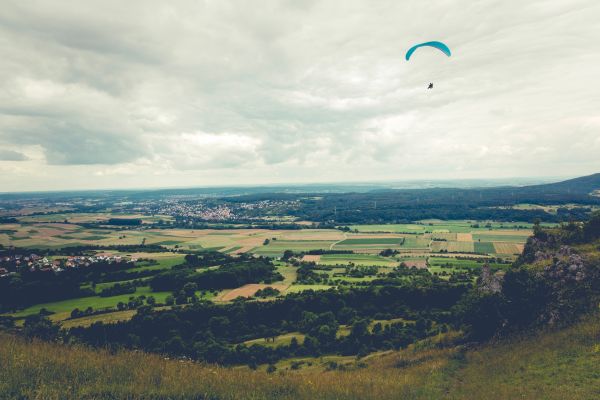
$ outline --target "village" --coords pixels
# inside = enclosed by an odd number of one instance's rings
[[[32,253],[28,255],[15,254],[0,257],[0,278],[6,277],[15,274],[21,270],[27,269],[31,272],[37,272],[35,271],[60,273],[66,269],[81,268],[85,268],[100,263],[135,263],[138,259],[124,257],[116,255],[105,255],[54,257],[47,257]]]

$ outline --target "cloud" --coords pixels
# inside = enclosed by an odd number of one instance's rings
[[[13,166],[21,178],[10,182],[10,190],[67,187],[131,185],[135,181],[155,186],[301,181],[523,176],[528,175],[575,175],[600,171],[597,112],[600,55],[597,31],[593,29],[600,14],[600,5],[591,0],[556,1],[534,0],[518,6],[493,0],[410,3],[382,0],[321,1],[264,1],[260,6],[228,1],[147,3],[133,0],[77,3],[61,1],[51,3],[5,2],[0,15],[0,142],[5,148],[35,149],[36,159]],[[405,63],[403,52],[414,43],[433,39],[446,41],[454,51],[451,58],[423,48]],[[39,171],[45,167],[45,181],[39,182]],[[112,183],[110,176],[131,177]],[[433,80],[435,90],[424,89]]]
[[[22,153],[11,150],[4,149],[0,149],[0,161],[23,161],[28,160],[28,157],[26,156]]]

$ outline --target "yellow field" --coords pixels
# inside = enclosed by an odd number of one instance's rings
[[[226,292],[218,296],[215,300],[220,301],[230,301],[235,299],[239,297],[251,297],[259,290],[269,287],[276,289],[283,293],[288,287],[288,285],[276,284],[247,284],[240,287]]]
[[[474,243],[472,242],[454,241],[450,241],[448,242],[447,243],[447,248],[448,252],[473,252],[474,250]]]
[[[470,233],[457,233],[456,239],[457,241],[472,242],[473,240],[472,234]]]
[[[318,263],[320,261],[321,257],[320,255],[304,255],[302,259],[303,262],[316,262]]]
[[[522,245],[518,245],[513,243],[503,242],[493,242],[496,253],[501,254],[520,254],[522,250]]]

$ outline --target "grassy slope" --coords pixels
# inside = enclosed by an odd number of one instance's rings
[[[293,371],[279,371],[274,374],[240,368],[229,369],[162,359],[158,356],[131,352],[125,352],[114,355],[102,350],[98,351],[38,342],[28,343],[8,335],[0,336],[0,398],[63,399],[209,399],[423,399],[437,398],[458,399],[503,399],[516,398],[539,399],[592,399],[600,397],[600,317],[596,316],[567,329],[485,346],[462,354],[454,349],[411,349],[374,356],[361,361],[367,366],[346,371],[324,371],[316,359],[313,367]]]

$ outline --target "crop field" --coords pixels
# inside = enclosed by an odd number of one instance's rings
[[[474,244],[473,242],[457,241],[451,241],[447,242],[447,251],[456,253],[461,252],[467,253],[469,252],[473,252],[475,251]]]
[[[465,268],[474,269],[481,268],[484,264],[483,260],[479,260],[459,259],[451,257],[429,257],[428,262],[430,267],[440,267]],[[492,268],[505,268],[510,264],[488,263]]]
[[[279,240],[275,241],[271,241],[268,245],[259,246],[251,249],[251,252],[262,255],[277,257],[281,256],[285,250],[291,250],[297,252],[299,252],[320,249],[321,250],[328,250],[332,246],[334,242],[328,241],[316,241],[312,240],[302,241],[292,241]]]
[[[239,297],[251,297],[259,290],[269,287],[276,289],[283,293],[288,287],[288,285],[276,284],[246,284],[246,285],[226,292],[216,298],[215,300],[220,301],[230,301],[235,299]]]
[[[500,254],[511,254],[515,255],[519,254],[523,251],[524,245],[522,244],[511,243],[501,242],[494,242],[494,245],[495,253]]]
[[[433,239],[434,240],[456,241],[458,236],[457,237],[458,233],[442,232],[434,232],[436,233],[426,234],[425,233],[424,237]]]
[[[359,232],[344,232],[334,229],[277,230],[253,229],[214,229],[192,230],[188,229],[102,228],[89,229],[74,223],[63,223],[66,215],[69,221],[94,221],[112,214],[90,214],[38,215],[21,217],[22,223],[0,224],[0,244],[7,246],[42,248],[58,248],[67,246],[90,245],[98,246],[156,244],[185,251],[216,250],[232,255],[248,252],[266,256],[280,257],[286,249],[301,253],[313,250],[350,250],[356,253],[376,255],[382,250],[391,249],[407,253],[435,253],[439,252],[497,254],[509,256],[517,253],[531,232],[527,223],[501,223],[486,221],[450,221],[428,220],[413,224],[373,225],[356,225],[351,227]],[[152,269],[169,268],[166,264],[146,267]],[[130,215],[137,218],[146,216]]]
[[[398,261],[404,263],[407,267],[412,268],[412,267],[419,268],[427,268],[427,259],[423,258],[399,258]]]
[[[431,240],[423,237],[424,236],[407,236],[404,240],[401,245],[402,248],[407,249],[428,249],[431,242]]]
[[[520,243],[525,242],[529,234],[525,233],[521,234],[515,234],[511,231],[509,231],[494,233],[493,231],[489,233],[481,233],[473,234],[473,241],[480,241],[503,242],[511,242]]]
[[[328,254],[320,256],[319,265],[345,265],[352,263],[356,265],[371,266],[394,266],[399,264],[396,260],[376,255],[364,254]]]
[[[173,220],[173,217],[165,215],[154,215],[152,216],[140,214],[122,214],[101,212],[103,213],[66,213],[39,215],[32,215],[20,217],[19,221],[24,223],[57,222],[63,222],[67,221],[74,224],[82,223],[103,222],[107,221],[112,218],[131,219],[141,219],[144,224],[154,223],[160,220],[167,221]]]
[[[305,255],[302,257],[302,261],[305,262],[314,262],[318,263],[320,261],[321,257],[321,255]]]
[[[305,291],[310,290],[316,291],[323,290],[327,290],[333,287],[334,286],[329,285],[319,284],[309,285],[299,284],[296,284],[289,286],[286,291],[286,293],[296,293]]]
[[[386,238],[380,237],[378,238],[352,238],[341,241],[338,245],[342,246],[343,245],[364,245],[379,244],[400,245],[403,238]]]

